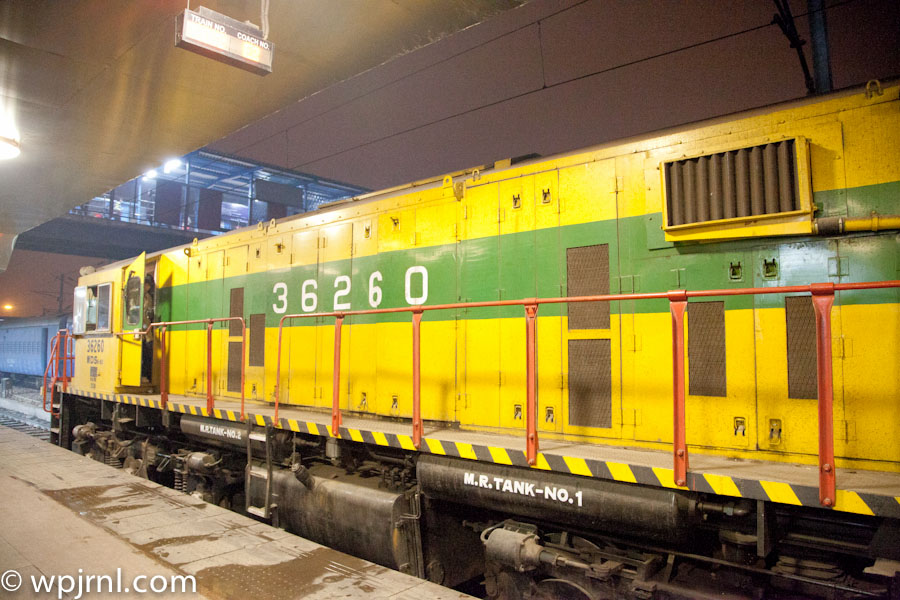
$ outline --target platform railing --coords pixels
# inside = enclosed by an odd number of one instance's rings
[[[808,285],[691,291],[679,290],[664,292],[596,295],[590,296],[476,302],[318,313],[286,314],[279,320],[275,394],[275,420],[277,424],[281,389],[281,366],[284,323],[297,319],[320,317],[335,317],[335,331],[332,412],[332,435],[339,437],[342,418],[339,402],[340,376],[341,329],[345,318],[350,316],[401,313],[412,313],[413,387],[412,441],[416,449],[421,446],[423,428],[421,415],[420,340],[421,319],[424,312],[429,311],[508,306],[521,306],[525,309],[526,329],[526,457],[530,466],[536,463],[539,444],[537,429],[537,383],[535,350],[536,344],[536,317],[540,305],[585,302],[609,302],[629,300],[669,300],[672,328],[673,376],[673,450],[674,484],[686,487],[689,462],[686,434],[684,316],[689,298],[774,294],[811,294],[815,312],[816,333],[818,399],[818,458],[820,504],[827,507],[833,506],[836,498],[836,482],[834,462],[833,404],[833,375],[831,345],[831,311],[836,291],[900,288],[900,280],[860,283],[816,283]]]
[[[42,385],[42,409],[55,417],[59,416],[59,412],[54,412],[53,405],[53,400],[58,383],[62,382],[63,392],[67,391],[67,385],[74,371],[74,348],[73,339],[67,330],[63,329],[56,333],[51,343],[51,350],[49,360],[43,376]],[[49,407],[47,401],[48,375],[51,379],[50,386],[51,393]]]

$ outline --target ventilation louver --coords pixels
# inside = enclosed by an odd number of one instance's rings
[[[798,163],[798,139],[787,139],[760,145],[663,163],[664,174],[666,219],[664,229],[669,233],[701,227],[708,229],[718,224],[734,227],[734,222],[743,223],[782,217],[794,217],[811,212],[810,202],[802,184],[808,177],[808,169]],[[804,145],[802,155],[806,156]]]

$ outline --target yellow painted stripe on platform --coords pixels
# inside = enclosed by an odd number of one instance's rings
[[[222,411],[219,409],[214,409],[214,417],[217,419],[222,419]]]
[[[410,436],[406,435],[398,435],[398,440],[402,448],[408,450],[416,450],[415,446]]]
[[[712,474],[703,474],[703,475],[707,482],[716,494],[732,496],[738,497],[742,497],[739,489],[731,477]]]
[[[263,415],[258,414],[256,415],[255,416],[255,420],[258,426],[265,426],[265,420]]]
[[[543,454],[544,453],[538,453],[536,457],[534,468],[548,471],[552,470],[549,464]]]
[[[372,434],[375,441],[377,445],[382,446],[388,446],[389,444],[386,437],[384,433],[375,431],[373,431]]]
[[[328,435],[328,436],[335,437],[339,437],[339,435],[335,435],[334,431],[330,425],[323,425]]]
[[[564,456],[563,458],[571,473],[578,475],[589,476],[593,476],[585,460],[581,458]]]
[[[690,488],[684,486],[677,486],[674,481],[674,470],[667,468],[652,468],[653,471],[660,483],[667,488],[682,489],[686,490]]]
[[[835,509],[842,511],[875,516],[875,514],[856,492],[838,489],[836,493]]]
[[[288,425],[290,430],[295,432],[299,432],[300,431],[299,424],[296,420],[288,419]]]
[[[190,414],[195,416],[198,414],[196,406],[191,405],[190,408]]]
[[[306,427],[309,433],[313,434],[314,435],[320,435],[320,433],[318,429],[317,424],[312,422],[306,422]]]
[[[629,465],[623,463],[607,462],[607,465],[614,480],[619,481],[623,481],[632,483],[636,483],[636,479]]]
[[[200,410],[201,415],[205,417],[207,417],[209,416],[209,412],[207,408],[203,407],[201,407]]]
[[[761,485],[771,501],[788,504],[802,505],[796,494],[789,484],[780,482],[759,481]]]
[[[228,420],[233,421],[237,421],[236,415],[235,415],[234,411],[230,410],[227,410],[226,413]]]
[[[363,437],[360,431],[361,430],[349,428],[348,429],[352,441],[359,442],[364,442]]]
[[[472,444],[464,443],[460,442],[456,442],[456,447],[460,457],[472,460],[477,460],[477,457],[473,448]]]
[[[430,452],[434,454],[445,455],[446,453],[440,441],[435,439],[426,438],[425,441],[427,445]]]
[[[508,465],[512,465],[512,462],[506,449],[498,447],[488,447],[491,456],[494,463]]]

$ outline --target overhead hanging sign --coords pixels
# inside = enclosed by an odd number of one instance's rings
[[[253,25],[241,22],[201,6],[198,12],[186,10],[177,17],[176,47],[180,47],[260,75],[265,75],[271,72],[274,46],[271,42],[262,38],[262,32]]]

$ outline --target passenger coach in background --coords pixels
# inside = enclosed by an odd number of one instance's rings
[[[267,520],[310,539],[452,587],[481,581],[489,598],[818,598],[897,597],[900,554],[900,297],[898,273],[900,87],[895,82],[875,92],[856,89],[740,114],[554,157],[502,162],[341,202],[319,210],[98,269],[79,280],[74,321],[77,361],[74,376],[56,399],[60,444],[184,491]],[[150,301],[140,290],[148,276],[157,289]]]

